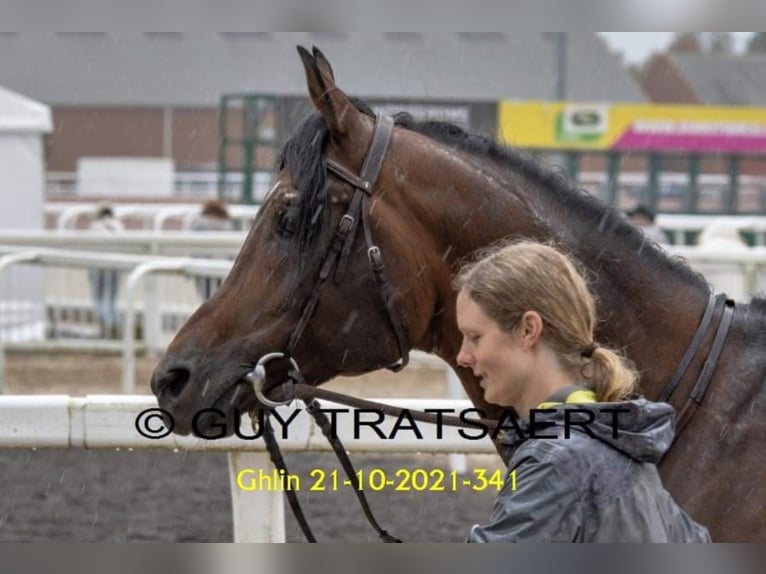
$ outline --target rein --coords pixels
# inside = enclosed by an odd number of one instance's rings
[[[263,437],[272,462],[286,477],[290,474],[278,445],[270,420],[270,415],[273,408],[290,403],[295,398],[302,400],[331,446],[351,483],[360,505],[369,523],[385,543],[402,542],[380,527],[372,512],[364,492],[361,487],[357,473],[341,441],[334,432],[330,422],[317,399],[320,399],[357,408],[372,408],[390,416],[398,416],[406,410],[413,420],[435,424],[459,427],[470,427],[474,425],[482,425],[495,429],[499,421],[480,417],[464,420],[458,417],[448,415],[415,411],[322,389],[306,384],[298,370],[292,370],[284,384],[288,387],[289,398],[276,402],[264,397],[272,405],[264,409]],[[287,489],[283,492],[287,497],[293,513],[307,540],[313,544],[316,539],[306,519],[294,490]],[[257,411],[257,407],[251,415],[253,429],[257,434]],[[247,374],[246,379],[250,381],[255,377]]]

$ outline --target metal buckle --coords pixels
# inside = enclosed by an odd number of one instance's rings
[[[355,219],[351,216],[347,214],[344,214],[341,219],[338,226],[338,231],[344,235],[348,233],[352,227],[354,223]]]
[[[282,352],[274,352],[266,355],[260,358],[253,370],[245,375],[244,379],[253,385],[255,395],[262,404],[270,408],[274,408],[290,404],[294,399],[294,397],[280,401],[274,401],[266,397],[263,393],[267,375],[265,366],[267,362],[276,359],[287,358],[296,372],[300,372],[299,368],[295,360]]]
[[[380,250],[377,246],[373,246],[368,249],[368,257],[370,262],[375,270],[379,270],[383,268],[383,264]]]

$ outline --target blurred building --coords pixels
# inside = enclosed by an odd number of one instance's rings
[[[722,106],[742,106],[766,108],[766,54],[726,55],[703,53],[672,53],[656,54],[646,65],[643,74],[642,87],[652,102],[659,103]],[[739,173],[743,175],[766,176],[766,162],[761,156],[749,159],[745,158],[739,164]],[[725,158],[718,159],[706,158],[701,169],[705,173],[726,174],[730,167]]]
[[[237,138],[243,130],[256,132],[262,146],[255,151],[254,170],[271,170],[275,150],[308,109],[304,73],[294,46],[319,46],[331,61],[340,87],[379,108],[411,111],[415,116],[449,120],[494,137],[497,127],[497,102],[504,99],[556,100],[557,57],[552,36],[536,32],[440,33],[400,32],[345,33],[195,32],[104,33],[84,32],[44,33],[0,33],[0,84],[52,106],[54,129],[48,145],[48,172],[73,173],[81,157],[163,157],[172,159],[178,172],[215,172],[220,158],[222,136]],[[647,99],[614,53],[593,33],[568,33],[565,86],[567,99],[581,101],[642,102]],[[219,111],[222,94],[261,95],[252,118],[243,117],[250,113],[234,105],[224,126]]]
[[[725,55],[682,53],[658,54],[647,63],[643,88],[653,102],[664,103],[706,105],[747,106],[766,107],[766,54],[742,55]]]

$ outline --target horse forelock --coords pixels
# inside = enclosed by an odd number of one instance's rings
[[[329,208],[330,199],[327,193],[327,163],[325,149],[331,134],[319,112],[313,112],[303,120],[282,147],[277,158],[277,170],[285,169],[289,174],[297,195],[296,214],[296,235],[294,244],[301,255],[301,261],[306,264],[311,247],[321,234],[325,220],[322,216]],[[372,109],[363,101],[351,98],[355,106],[364,114],[373,115]]]
[[[322,218],[316,215],[327,207],[326,184],[326,161],[323,150],[330,133],[319,115],[315,114],[305,118],[291,138],[287,140],[280,151],[278,158],[278,170],[287,170],[297,197],[295,237],[299,253],[306,253],[308,247],[317,237],[320,231]]]

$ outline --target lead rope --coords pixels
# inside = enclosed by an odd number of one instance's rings
[[[376,408],[390,416],[397,416],[406,410],[413,420],[458,427],[471,427],[479,424],[495,429],[499,423],[495,420],[483,418],[464,420],[458,417],[415,411],[349,396],[309,386],[297,371],[291,371],[289,375],[291,383],[297,381],[293,389],[294,397],[302,400],[331,446],[353,487],[358,500],[368,522],[375,530],[382,541],[386,543],[398,543],[403,541],[381,527],[374,516],[355,469],[340,439],[333,432],[332,426],[315,397],[319,396],[325,400],[358,408]],[[270,419],[271,409],[265,409],[263,436],[272,462],[277,469],[283,472],[284,476],[290,475],[274,434]],[[305,517],[294,490],[285,489],[289,504],[304,535],[309,543],[316,543],[316,539]],[[257,413],[253,410],[251,417],[253,431],[257,434]]]
[[[340,440],[333,434],[330,422],[326,415],[321,410],[321,406],[315,399],[307,405],[307,409],[316,421],[331,446],[350,481],[364,513],[369,523],[376,531],[380,539],[385,543],[402,543],[401,539],[396,538],[381,527],[375,518],[360,483],[359,478],[351,461]],[[282,476],[291,476],[274,434],[273,428],[270,421],[271,410],[266,408],[263,420],[263,435],[265,444],[271,460]],[[317,541],[310,527],[294,490],[290,489],[283,489],[286,495],[292,511],[304,535],[309,543],[316,543]],[[256,423],[257,417],[251,413],[253,430],[257,433]]]
[[[370,524],[384,543],[401,543],[401,539],[397,538],[381,527],[375,518],[365,494],[362,489],[358,475],[340,439],[334,434],[330,421],[321,409],[321,405],[314,399],[306,402],[308,411],[313,417],[331,446],[353,487],[358,500],[365,516]],[[272,410],[266,407],[263,426],[263,437],[271,460],[282,476],[291,476],[274,434],[270,419]],[[316,543],[317,541],[309,525],[296,494],[292,489],[284,489],[294,515],[304,535],[309,543]],[[293,370],[288,375],[291,386],[297,381],[299,387],[308,387],[299,371]],[[257,414],[255,410],[251,412],[251,423],[253,430],[257,435]]]
[[[360,484],[358,475],[341,442],[332,432],[332,427],[328,418],[321,410],[319,403],[313,399],[307,406],[307,410],[314,418],[333,449],[347,476],[352,482],[354,490],[364,513],[369,523],[376,531],[380,539],[385,543],[400,543],[403,541],[395,537],[382,528],[376,520]],[[266,409],[264,417],[263,430],[264,441],[271,460],[275,467],[280,471],[280,475],[290,476],[289,472],[270,423],[270,409]],[[316,543],[317,541],[310,527],[294,490],[290,489],[283,489],[293,513],[304,535],[309,543]],[[251,413],[253,430],[257,433],[256,422],[257,418]]]
[[[276,440],[270,420],[271,411],[266,408],[263,420],[263,435],[265,444],[271,460],[274,465],[279,471],[283,471],[282,476],[290,476],[289,472]],[[309,543],[316,543],[317,541],[306,519],[294,490],[288,488],[284,490],[293,513],[304,535]],[[251,419],[254,432],[258,431],[256,421],[259,419],[251,414]]]
[[[361,487],[360,480],[348,455],[339,438],[334,434],[330,421],[321,409],[321,405],[316,400],[312,400],[306,407],[317,423],[333,449],[337,457],[347,476],[352,483],[353,488],[362,509],[369,523],[376,531],[380,539],[385,543],[402,543],[401,539],[397,538],[390,534],[379,525],[374,516],[368,502],[365,494]]]

